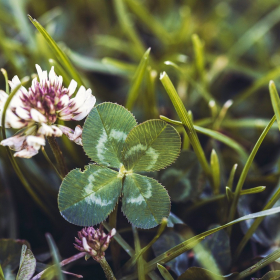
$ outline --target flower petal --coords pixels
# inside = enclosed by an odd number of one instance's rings
[[[77,87],[77,82],[76,81],[72,79],[69,85],[68,89],[69,91],[68,95],[71,96],[72,96],[72,95],[75,91]]]
[[[37,70],[38,75],[40,82],[42,81],[43,77],[43,72],[41,68],[37,63],[35,66]]]
[[[51,126],[48,125],[44,123],[41,123],[41,125],[39,129],[38,128],[38,133],[42,135],[49,136],[53,136],[54,132]]]
[[[75,114],[77,114],[71,119],[76,120],[81,120],[86,117],[94,106],[96,102],[96,97],[91,94],[91,90],[87,90],[87,97],[84,101],[84,102],[79,108]]]
[[[26,148],[14,154],[14,157],[29,158],[33,157],[34,155],[38,154],[38,150],[33,148],[34,147],[27,146]]]
[[[26,137],[26,141],[27,145],[33,147],[35,149],[39,150],[41,146],[44,146],[45,144],[45,138],[42,136],[38,136],[30,135]]]
[[[30,111],[31,116],[33,120],[40,123],[45,122],[47,122],[47,120],[45,116],[40,113],[40,112],[33,108]]]
[[[52,66],[50,71],[49,74],[49,80],[51,85],[53,85],[55,83],[56,79],[56,75],[54,71],[54,66]]]
[[[10,80],[9,83],[9,84],[11,88],[11,90],[14,90],[17,86],[21,84],[21,82],[17,75],[13,77],[11,82]],[[28,92],[26,88],[22,86],[19,88],[19,92],[22,93],[23,93],[27,94]]]
[[[16,114],[21,118],[25,120],[29,120],[31,119],[30,117],[30,113],[27,109],[20,107],[16,107]]]
[[[6,139],[1,141],[1,145],[3,146],[7,146],[11,149],[16,151],[20,151],[22,149],[24,141],[25,141],[26,137],[25,135],[15,135],[17,136],[10,137]]]
[[[61,125],[59,125],[60,130],[69,138],[69,140],[73,141],[77,144],[82,146],[82,140],[81,136],[82,134],[82,130],[81,126],[77,125],[74,132],[71,128]]]
[[[28,122],[21,119],[16,116],[12,111],[8,109],[6,112],[5,127],[9,128],[10,127],[17,129],[22,128],[26,126],[27,126]]]
[[[63,133],[60,128],[59,129],[56,125],[52,125],[51,127],[53,130],[53,136],[56,137],[61,137]]]

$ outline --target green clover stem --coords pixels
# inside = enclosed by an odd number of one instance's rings
[[[106,260],[105,257],[100,260],[100,264],[104,272],[107,279],[110,280],[116,280],[116,279],[112,270],[110,266]]]
[[[67,166],[66,166],[64,158],[59,146],[54,136],[48,136],[47,139],[49,143],[56,160],[56,161],[58,165],[59,170],[63,177],[64,177],[67,175],[68,171]]]

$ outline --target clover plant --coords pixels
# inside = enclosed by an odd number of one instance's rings
[[[160,223],[163,217],[169,217],[170,207],[170,198],[164,187],[157,181],[149,177],[137,173],[143,171],[147,172],[160,170],[173,163],[180,153],[181,141],[178,132],[170,125],[161,120],[150,120],[138,125],[133,115],[123,107],[117,104],[106,102],[95,107],[87,117],[83,130],[82,139],[84,151],[94,163],[87,165],[84,171],[77,169],[72,170],[64,179],[61,185],[58,197],[58,203],[61,214],[69,222],[82,226],[92,226],[104,221],[113,210],[121,197],[122,203],[122,211],[127,218],[134,226],[145,229],[154,227]]]

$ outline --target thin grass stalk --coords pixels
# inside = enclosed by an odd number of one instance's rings
[[[47,137],[48,143],[49,143],[51,148],[54,155],[59,168],[59,170],[63,178],[67,175],[68,171],[63,155],[61,150],[54,136],[49,136]]]
[[[110,245],[110,250],[113,263],[113,265],[114,271],[118,271],[120,267],[120,258],[119,260],[120,247],[116,240],[114,239],[112,239]],[[118,208],[118,204],[116,204],[115,208],[111,214],[109,216],[109,224],[111,228],[113,228],[117,229],[117,218]]]
[[[133,42],[139,56],[140,58],[145,51],[145,47],[144,47],[142,42],[137,33],[134,29],[127,12],[123,0],[114,0],[113,2],[120,25],[123,30],[129,39]]]
[[[50,159],[47,154],[44,148],[45,147],[41,147],[42,152],[44,156],[48,162],[53,168],[58,176],[59,176],[62,181],[63,179],[63,177],[60,173],[56,167]]]
[[[248,173],[252,163],[259,148],[263,141],[273,124],[276,120],[276,116],[274,115],[269,123],[264,130],[260,136],[251,153],[242,171],[241,175],[237,184],[233,199],[233,201],[230,208],[229,216],[228,220],[229,222],[233,220],[235,215],[238,201],[243,186]],[[231,232],[231,228],[229,228],[229,233]]]
[[[182,101],[178,95],[175,88],[174,87],[167,74],[165,72],[161,74],[160,79],[165,89],[169,96],[170,100],[171,100],[176,111],[188,135],[191,144],[205,173],[209,180],[212,185],[213,182],[212,177],[211,170],[197,135],[192,122],[184,105]]]
[[[243,238],[239,244],[234,255],[234,261],[236,261],[240,255],[245,246],[250,239],[251,237],[257,229],[258,227],[261,223],[263,221],[264,217],[262,217],[256,219],[248,230]],[[267,210],[273,207],[275,203],[279,200],[280,196],[280,184],[278,189],[269,201],[264,207],[263,210]]]
[[[143,257],[141,256],[139,256],[137,260],[137,267],[138,279],[141,280],[145,280],[145,269],[143,261]],[[141,250],[140,240],[139,237],[138,232],[135,226],[132,225],[132,229],[134,240],[135,252],[136,256]]]
[[[23,185],[27,191],[38,205],[49,215],[50,215],[49,211],[48,209],[34,191],[25,178],[18,165],[9,148],[10,147],[5,147],[8,154],[9,159],[18,177]],[[6,117],[6,113],[9,105],[12,99],[20,88],[22,86],[26,84],[29,80],[29,78],[27,78],[22,80],[21,84],[15,87],[14,89],[8,97],[5,103],[2,114],[1,127],[3,141],[7,138],[6,135],[5,125]]]

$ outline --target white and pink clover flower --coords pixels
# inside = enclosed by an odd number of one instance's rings
[[[62,76],[57,76],[54,71],[54,67],[51,68],[49,74],[41,69],[40,65],[36,65],[39,81],[35,77],[29,90],[22,86],[20,88],[12,99],[6,112],[5,127],[17,129],[22,129],[14,136],[1,141],[1,145],[7,146],[16,151],[15,157],[29,158],[37,154],[41,146],[45,146],[45,137],[48,136],[60,137],[64,134],[72,141],[79,145],[82,145],[81,137],[82,129],[79,125],[73,130],[66,126],[55,124],[58,119],[66,121],[76,120],[77,121],[81,120],[87,116],[95,104],[96,99],[92,94],[91,88],[86,90],[84,86],[80,87],[75,97],[71,97],[76,92],[77,82],[72,80],[67,88],[63,86],[63,80]],[[0,123],[1,121],[3,109],[8,96],[6,92],[0,90]],[[21,83],[17,75],[9,83],[12,90]]]

